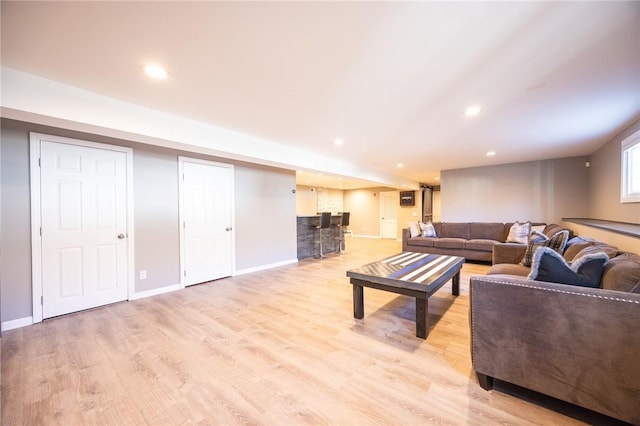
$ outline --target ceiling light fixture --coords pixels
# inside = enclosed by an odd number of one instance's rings
[[[486,154],[486,156],[491,157],[495,156],[496,154],[496,152],[494,151],[488,151]]]
[[[472,117],[478,115],[481,111],[481,106],[477,104],[469,106],[465,109],[464,114],[467,117]]]
[[[395,166],[397,166],[397,168],[403,168],[404,166],[404,164],[403,163],[399,163]]]
[[[333,145],[343,145],[344,142],[343,139],[339,138],[335,138],[337,139],[334,139],[333,143],[335,144]]]
[[[162,80],[167,79],[169,75],[167,71],[162,67],[158,65],[152,64],[148,64],[143,67],[146,74],[150,77],[155,79]]]

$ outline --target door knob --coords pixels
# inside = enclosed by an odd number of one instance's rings
[[[231,227],[227,227],[226,230],[226,231],[230,231],[233,229]]]
[[[117,235],[117,238],[120,239],[124,239],[125,237],[126,236],[122,233],[121,233]]]

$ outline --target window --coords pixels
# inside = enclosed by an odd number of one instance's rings
[[[626,139],[622,141],[622,171],[621,194],[621,203],[629,203],[640,202],[640,130]]]

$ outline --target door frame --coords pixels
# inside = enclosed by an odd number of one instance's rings
[[[133,152],[132,148],[94,142],[39,133],[30,132],[30,187],[31,209],[31,241],[32,247],[31,251],[32,269],[32,323],[38,323],[43,321],[43,305],[42,297],[43,293],[42,266],[41,207],[41,179],[40,156],[40,143],[44,141],[112,151],[123,152],[126,156],[126,195],[127,193],[126,220],[127,236],[126,240],[127,254],[127,300],[131,300],[134,290],[135,275],[134,254],[134,223],[133,200]]]
[[[180,288],[185,289],[185,277],[184,273],[185,267],[185,246],[184,223],[185,219],[184,214],[184,163],[187,162],[203,164],[228,169],[231,174],[229,193],[231,238],[231,276],[235,276],[236,270],[235,231],[235,185],[234,166],[231,164],[183,156],[178,156],[179,198],[179,223],[180,257]]]

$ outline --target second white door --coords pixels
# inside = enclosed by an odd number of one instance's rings
[[[381,238],[390,239],[397,239],[397,216],[398,192],[380,192],[381,204]]]
[[[179,157],[181,182],[180,190],[181,234],[181,261],[183,286],[192,285],[230,276],[233,271],[233,226],[232,222],[233,166],[194,159]]]

